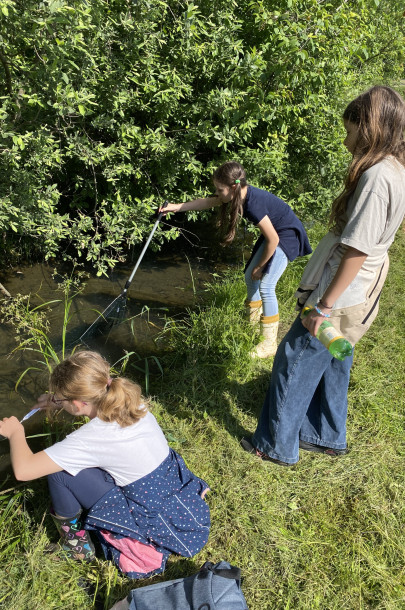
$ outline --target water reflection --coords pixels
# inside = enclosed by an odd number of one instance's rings
[[[202,290],[204,283],[211,279],[210,268],[202,261],[193,261],[192,272],[188,262],[180,257],[154,257],[154,261],[145,261],[138,270],[130,289],[126,315],[132,320],[113,328],[108,334],[94,337],[89,343],[93,349],[98,349],[113,362],[123,355],[124,351],[135,351],[140,354],[154,354],[160,351],[155,339],[165,324],[165,317],[168,313],[172,316],[195,304],[197,292]],[[46,387],[47,371],[42,375],[35,370],[28,373],[21,384],[18,395],[13,389],[20,374],[27,367],[41,368],[37,362],[38,355],[25,351],[8,358],[9,353],[16,347],[15,334],[12,327],[3,323],[0,327],[0,416],[13,414],[20,418],[29,410],[33,398]],[[120,294],[131,271],[131,266],[122,266],[108,278],[90,277],[83,292],[75,298],[72,305],[69,341],[77,339],[109,304]],[[3,283],[11,295],[32,293],[31,306],[64,297],[57,287],[57,281],[52,276],[53,268],[46,265],[35,265],[30,267],[12,270]],[[52,343],[57,347],[63,316],[63,303],[51,305],[48,318],[50,323]]]

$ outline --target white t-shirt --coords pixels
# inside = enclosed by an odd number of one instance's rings
[[[118,486],[124,486],[141,478],[156,469],[169,454],[169,447],[162,431],[153,415],[148,411],[146,415],[133,425],[126,427],[122,427],[116,422],[105,422],[96,417],[69,435],[62,441],[44,450],[48,456],[59,466],[70,474],[75,475],[85,468],[97,467],[106,471],[111,475]]]

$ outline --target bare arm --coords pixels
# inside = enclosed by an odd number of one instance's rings
[[[162,212],[165,214],[169,212],[183,212],[197,210],[197,211],[211,208],[212,207],[220,206],[222,202],[220,200],[217,196],[213,196],[215,197],[201,198],[178,204],[170,203],[164,208],[160,208],[158,212]]]
[[[260,280],[263,274],[263,268],[273,255],[279,243],[279,237],[275,229],[268,216],[266,216],[256,225],[260,228],[261,232],[265,239],[265,246],[261,257],[256,267],[252,271],[251,276],[253,280]]]
[[[34,479],[63,470],[43,451],[34,454],[29,447],[26,441],[24,428],[15,416],[10,418],[4,418],[0,423],[0,433],[9,438],[10,448],[10,456],[14,474],[17,480],[26,481]]]
[[[354,248],[349,247],[343,256],[338,269],[333,279],[321,299],[323,306],[319,304],[319,308],[326,313],[330,313],[332,307],[336,301],[351,283],[359,272],[368,255]],[[307,328],[312,335],[315,336],[320,326],[325,319],[314,311],[311,311],[302,321],[303,325]]]

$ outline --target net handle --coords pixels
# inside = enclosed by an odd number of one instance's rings
[[[160,221],[164,214],[162,210],[158,215],[157,219],[147,240],[138,259],[132,272],[126,283],[122,294],[126,293],[129,287],[140,264],[152,238],[160,222]],[[163,209],[168,205],[168,201],[165,201],[161,208]]]

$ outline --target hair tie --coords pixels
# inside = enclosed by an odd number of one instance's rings
[[[235,179],[235,184],[239,184],[240,182],[240,181],[238,178],[236,181]]]
[[[109,389],[112,382],[112,378],[109,378],[106,385],[107,389],[108,392],[108,388]]]

